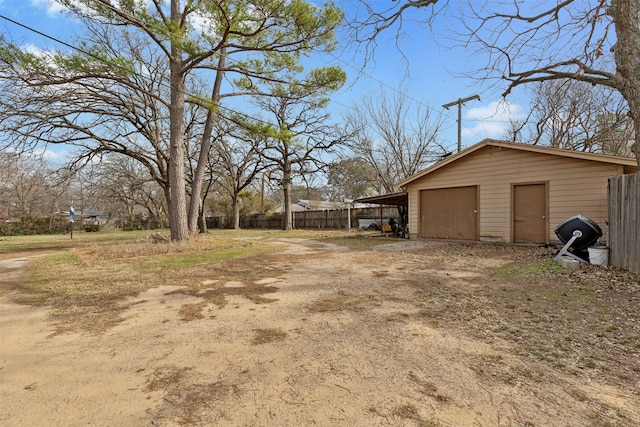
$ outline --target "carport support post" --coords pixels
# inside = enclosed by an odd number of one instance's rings
[[[348,215],[347,220],[347,224],[348,234],[350,234],[351,228],[351,207],[353,203],[353,199],[345,199],[342,201],[346,204],[347,204]]]

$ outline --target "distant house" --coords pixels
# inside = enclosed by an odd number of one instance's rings
[[[97,226],[97,228],[103,227],[109,224],[109,222],[113,219],[109,213],[101,210],[91,209],[86,209],[82,210],[75,210],[75,223],[82,223],[86,225],[92,225]],[[69,211],[62,211],[57,214],[65,219],[69,218]]]
[[[426,238],[522,243],[550,243],[558,240],[554,233],[555,227],[566,218],[578,214],[588,217],[597,222],[605,233],[608,216],[607,187],[608,177],[637,172],[638,168],[635,159],[572,151],[486,139],[467,149],[435,164],[397,184],[408,192],[408,219],[411,236]]]
[[[291,210],[292,212],[305,211],[306,209],[302,206],[292,202],[291,206]],[[283,213],[285,209],[284,204],[277,204],[272,210],[271,212],[276,213]]]
[[[296,202],[291,204],[291,208],[292,212],[310,211],[333,210],[347,209],[347,204],[343,202],[337,202],[317,200],[305,200],[301,199]],[[278,204],[272,211],[278,213],[284,212],[284,204]]]
[[[89,221],[98,221],[102,224],[104,224],[112,217],[109,213],[105,211],[93,209],[86,209],[77,213],[82,220]]]

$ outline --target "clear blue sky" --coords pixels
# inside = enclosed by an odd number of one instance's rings
[[[485,87],[479,80],[461,77],[481,64],[481,57],[461,48],[449,49],[444,46],[449,43],[444,39],[455,24],[455,20],[445,17],[436,21],[432,31],[419,24],[406,19],[404,29],[406,34],[396,46],[395,31],[390,29],[379,38],[374,61],[369,61],[363,69],[362,55],[353,54],[364,47],[351,44],[341,46],[336,58],[325,55],[319,59],[321,63],[343,66],[349,77],[349,82],[337,95],[332,106],[332,113],[335,120],[365,94],[379,92],[382,88],[388,91],[407,90],[411,99],[432,109],[433,116],[444,114],[444,130],[441,136],[449,149],[455,149],[457,144],[457,106],[445,111],[441,105],[476,94],[481,96],[481,101],[472,101],[463,107],[463,148],[472,145],[486,137],[501,138],[508,124],[508,114],[517,115],[528,109],[528,102],[521,92],[508,100],[509,113],[497,104],[500,99],[500,88]],[[0,14],[47,34],[64,40],[76,29],[80,31],[77,23],[66,18],[61,12],[59,6],[46,0],[0,0]],[[60,47],[54,42],[4,20],[0,20],[0,32],[23,45],[31,45],[43,50]],[[353,13],[348,0],[336,0],[347,13]],[[371,4],[387,5],[389,0],[374,0]],[[420,18],[414,10],[407,17]],[[436,43],[436,37],[444,41]]]

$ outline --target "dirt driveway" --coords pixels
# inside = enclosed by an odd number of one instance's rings
[[[640,426],[640,320],[637,316],[638,284],[609,275],[609,270],[539,274],[519,267],[531,259],[549,258],[547,249],[400,241],[360,250],[314,240],[286,239],[271,242],[286,256],[254,266],[260,273],[214,276],[189,288],[167,280],[125,301],[118,322],[97,333],[59,330],[52,308],[16,304],[17,290],[0,299],[0,424],[4,426],[187,426]],[[14,286],[26,260],[0,261],[0,286]],[[609,307],[595,318],[591,316],[605,304]],[[600,277],[603,286],[585,277]],[[558,303],[554,313],[544,309]],[[224,305],[213,298],[224,297]]]

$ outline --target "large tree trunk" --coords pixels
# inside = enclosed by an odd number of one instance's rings
[[[236,192],[233,197],[232,201],[233,221],[233,229],[237,229],[236,230],[240,229],[240,211],[239,194]]]
[[[640,132],[640,17],[640,2],[636,0],[612,0],[609,12],[613,20],[616,32],[616,43],[614,47],[614,51],[617,73],[621,80],[619,89],[629,105],[629,113],[634,122],[635,142],[632,148],[640,168],[640,143],[638,139]]]
[[[202,201],[200,204],[200,210],[198,222],[199,231],[201,234],[208,233],[208,229],[206,221],[204,205]]]
[[[162,188],[166,203],[166,208],[165,215],[162,216],[167,220],[163,219],[164,226],[162,227],[169,227],[170,225],[170,215],[172,203],[171,202],[171,191],[169,185],[163,185]],[[167,182],[169,182],[169,179],[167,175]]]
[[[293,227],[292,223],[291,200],[291,162],[286,158],[284,162],[283,179],[284,207],[283,230],[291,230]]]
[[[220,91],[224,72],[222,70],[224,66],[226,57],[226,50],[222,49],[218,63],[218,70],[216,73],[216,78],[212,92],[212,96],[213,108],[209,109],[203,132],[202,140],[198,160],[192,181],[191,192],[192,197],[189,206],[188,223],[189,231],[195,235],[198,215],[200,208],[201,198],[193,195],[201,195],[204,175],[208,161],[211,144],[211,139],[214,123],[217,117],[217,109],[220,98]]]
[[[185,165],[184,128],[184,96],[185,92],[182,50],[178,42],[172,40],[172,49],[170,63],[171,96],[170,113],[170,148],[169,171],[170,193],[170,210],[169,214],[171,237],[171,241],[178,242],[189,240],[189,234],[186,211]],[[181,17],[180,6],[180,0],[171,0],[171,19],[175,25],[179,25]]]

